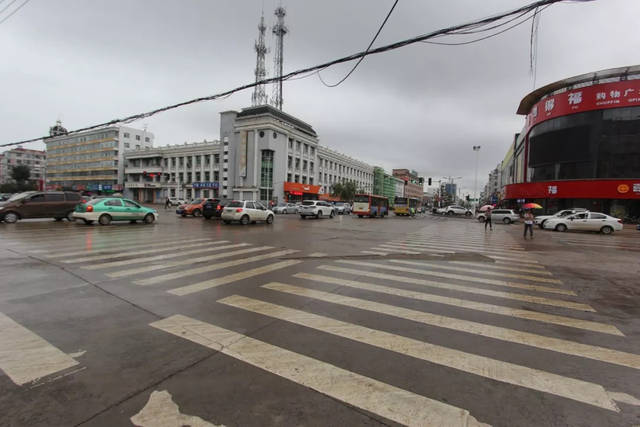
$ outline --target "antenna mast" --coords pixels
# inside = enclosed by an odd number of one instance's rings
[[[264,23],[264,14],[262,14],[259,25],[258,24],[259,33],[258,40],[256,40],[254,46],[256,53],[256,61],[255,76],[256,82],[266,79],[265,55],[268,51],[265,45],[265,35],[266,27]],[[260,84],[255,87],[252,96],[252,106],[265,105],[268,101],[264,84]]]
[[[275,67],[275,76],[279,79],[275,82],[273,90],[272,102],[276,108],[282,110],[283,100],[283,93],[282,89],[283,85],[282,81],[283,69],[283,43],[284,35],[287,34],[288,30],[284,23],[284,18],[286,14],[285,8],[281,6],[276,9],[274,14],[277,18],[277,22],[273,27],[272,31],[276,38],[276,49],[274,57]]]

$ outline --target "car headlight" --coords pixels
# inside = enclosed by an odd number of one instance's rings
[[[0,210],[4,209],[4,207],[0,206]]]

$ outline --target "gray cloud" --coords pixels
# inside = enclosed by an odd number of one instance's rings
[[[54,2],[32,2],[0,27],[0,47],[4,57],[0,65],[2,142],[42,135],[59,116],[72,129],[191,98],[214,93],[251,81],[255,60],[252,46],[262,5],[269,24],[276,1],[97,1],[61,0]],[[285,110],[312,124],[320,134],[321,143],[385,168],[408,167],[435,178],[447,175],[462,176],[463,191],[472,192],[475,163],[472,145],[481,145],[479,183],[483,185],[487,172],[502,159],[514,133],[520,131],[523,120],[514,113],[521,98],[534,88],[529,69],[529,25],[524,25],[502,35],[470,46],[448,47],[421,44],[366,58],[352,77],[336,89],[325,88],[316,77],[285,83]],[[635,63],[640,34],[636,29],[640,3],[633,0],[603,0],[586,3],[562,3],[544,11],[540,24],[537,75],[537,86],[585,72]],[[392,3],[388,1],[328,1],[284,1],[290,33],[285,40],[285,70],[292,70],[364,49]],[[379,38],[378,45],[493,14],[529,3],[515,0],[451,0],[445,3],[402,0]],[[250,101],[250,92],[244,92],[220,101],[196,105],[140,121],[133,126],[147,124],[160,144],[218,138],[219,111],[244,108]],[[335,83],[350,69],[350,63],[322,72],[323,79]],[[268,56],[269,72],[273,62]]]

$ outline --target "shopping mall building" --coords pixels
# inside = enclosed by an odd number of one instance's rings
[[[562,80],[542,87],[529,94],[521,101],[517,113],[526,116],[525,127],[514,139],[501,165],[501,205],[515,207],[525,202],[537,202],[549,212],[571,207],[582,207],[595,211],[608,213],[618,217],[640,216],[640,65],[594,72]]]

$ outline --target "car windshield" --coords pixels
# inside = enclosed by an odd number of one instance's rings
[[[33,192],[22,192],[24,193],[19,193],[14,195],[7,200],[9,201],[13,201],[22,199],[29,196],[30,195],[35,193]]]
[[[338,206],[343,206],[346,204],[343,202],[336,202],[335,205]]]
[[[365,195],[359,195],[354,197],[354,202],[367,203],[369,202],[369,196]]]
[[[104,198],[97,198],[89,200],[86,204],[89,205],[95,205],[105,200]]]
[[[195,199],[191,201],[190,204],[198,204],[202,203],[203,200],[201,199]]]
[[[303,200],[302,205],[307,206],[311,206],[315,204],[315,202],[313,201],[304,201]]]
[[[232,201],[226,206],[229,207],[243,207],[243,202],[241,201]]]

